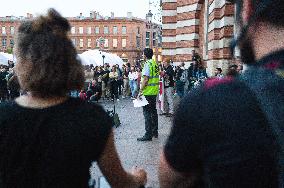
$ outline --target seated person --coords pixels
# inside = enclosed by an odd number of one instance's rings
[[[102,90],[100,86],[97,81],[98,80],[94,80],[93,79],[92,84],[89,88],[91,90],[92,94],[93,95],[91,95],[89,100],[99,102],[97,101],[101,98],[102,92]],[[87,94],[88,96],[88,91]]]

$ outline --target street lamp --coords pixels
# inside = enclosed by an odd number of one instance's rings
[[[102,55],[103,61],[103,66],[104,68],[104,63],[105,55]]]

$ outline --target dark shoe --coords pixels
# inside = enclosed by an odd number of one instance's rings
[[[154,134],[153,135],[154,138],[158,138],[158,133]]]
[[[158,115],[163,116],[167,115],[167,113],[166,113],[162,113]]]
[[[137,138],[137,141],[152,141],[152,138],[150,137],[144,136],[140,138]]]
[[[173,117],[174,115],[170,113],[169,113],[165,116],[168,117]]]

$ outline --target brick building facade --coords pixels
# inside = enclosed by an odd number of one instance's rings
[[[125,61],[134,64],[142,58],[142,53],[144,48],[147,47],[153,48],[154,52],[154,57],[157,61],[161,61],[162,57],[161,55],[162,51],[161,47],[162,43],[161,30],[161,26],[148,20],[132,17],[132,13],[128,13],[127,17],[114,17],[113,12],[110,17],[104,17],[95,12],[92,11],[88,17],[84,17],[81,13],[78,17],[66,18],[70,21],[71,30],[69,35],[79,54],[90,49],[99,49],[103,51],[116,54]],[[4,18],[0,18],[0,25],[1,29],[0,34],[0,51],[8,51],[14,47],[14,35],[21,21],[32,18],[32,14],[28,14],[27,17],[18,18],[9,16]]]
[[[193,49],[198,52],[204,61],[204,64],[207,68],[209,74],[211,75],[216,67],[220,67],[224,69],[231,63],[232,59],[229,46],[231,39],[234,34],[235,23],[234,16],[235,9],[234,5],[223,0],[162,0],[163,18],[162,20],[163,24],[163,57],[169,57],[175,62],[185,62],[188,67],[191,62]]]

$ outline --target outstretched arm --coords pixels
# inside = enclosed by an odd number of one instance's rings
[[[142,169],[133,169],[132,173],[129,173],[124,170],[122,166],[118,155],[115,147],[114,140],[113,132],[112,131],[109,137],[104,150],[101,156],[98,161],[98,165],[103,174],[106,178],[112,188],[138,188],[146,184],[147,178],[146,172]]]

